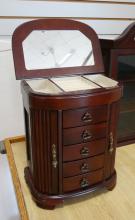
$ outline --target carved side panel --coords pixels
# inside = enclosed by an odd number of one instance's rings
[[[25,127],[26,142],[26,143],[27,158],[28,164],[30,160],[31,162],[30,148],[30,141],[29,126],[29,117],[28,113],[24,107],[24,113]]]
[[[56,159],[58,164],[58,157],[57,150],[58,146],[57,139],[57,111],[47,111],[35,109],[30,109],[30,133],[31,144],[30,148],[31,148],[32,159],[31,163],[33,164],[33,168],[31,171],[34,185],[39,192],[44,193],[49,193],[54,194],[58,193],[58,166],[54,167],[53,164],[53,152],[52,145],[54,144],[56,147]]]
[[[49,115],[50,117],[50,149],[49,147],[50,153],[49,151],[50,157],[50,161],[49,161],[51,169],[51,186],[50,190],[49,190],[51,194],[57,194],[59,189],[58,181],[58,177],[59,157],[58,134],[58,122],[57,111],[51,111]]]
[[[115,166],[115,158],[117,143],[117,130],[119,114],[120,103],[118,102],[114,103],[112,105],[111,122],[111,126],[110,129],[113,135],[113,146],[112,144],[113,149],[114,150],[110,151],[111,149],[111,145],[110,148],[109,153],[111,153],[111,166],[110,171],[111,175],[113,174]],[[111,144],[111,138],[110,140],[110,146]]]

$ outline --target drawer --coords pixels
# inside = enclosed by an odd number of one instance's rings
[[[63,159],[64,163],[66,161],[71,161],[80,159],[85,158],[86,158],[96,155],[104,153],[106,146],[106,139],[100,139],[98,140],[97,140],[85,143],[74,145],[67,146],[63,148]]]
[[[103,105],[105,106],[90,108],[84,108],[80,109],[72,110],[63,111],[63,128],[73,127],[86,125],[89,124],[93,124],[106,121],[107,119],[107,105]]]
[[[65,177],[69,177],[81,174],[87,173],[91,171],[97,170],[98,169],[103,168],[104,164],[104,154],[96,156],[90,158],[76,161],[64,163],[63,166],[63,176]]]
[[[101,138],[106,137],[106,123],[102,123],[100,124],[92,125],[79,127],[66,129],[63,129],[63,143],[66,147],[66,145],[70,145],[79,143],[92,141],[92,140]]]
[[[102,180],[103,182],[103,169],[99,169],[101,170],[94,171],[88,174],[76,176],[74,177],[64,178],[63,181],[63,192],[68,192],[77,190],[82,189],[80,190],[86,189],[86,188],[101,182]]]

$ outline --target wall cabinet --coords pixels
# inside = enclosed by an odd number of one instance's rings
[[[132,24],[128,26],[124,32],[116,39],[115,40],[103,39],[100,40],[104,61],[106,71],[106,75],[123,83],[123,98],[121,99],[120,110],[120,114],[118,126],[118,145],[121,145],[120,146],[135,142],[135,42],[134,38],[135,34],[135,23],[132,23]]]

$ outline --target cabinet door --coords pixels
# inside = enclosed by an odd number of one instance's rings
[[[58,116],[57,111],[49,111],[34,109],[30,109],[30,124],[31,124],[30,128],[31,132],[29,133],[31,142],[30,141],[31,157],[31,162],[33,166],[33,168],[31,171],[32,177],[36,188],[39,192],[44,193],[57,194],[59,189],[58,188],[58,140],[57,136],[58,128]]]
[[[135,142],[135,54],[135,50],[124,50],[119,52],[119,50],[118,49],[118,53],[124,54],[122,55],[112,56],[112,62],[113,60],[115,61],[112,66],[112,73],[111,73],[113,78],[117,79],[123,83],[123,96],[121,100],[120,109],[120,114],[118,126],[118,141],[119,145],[124,145],[128,143],[132,143]]]
[[[119,112],[119,102],[113,102],[109,107],[109,116],[108,125],[107,134],[108,132],[107,139],[107,146],[105,156],[105,179],[109,178],[114,172],[115,156],[116,149],[117,143],[117,128]]]
[[[58,132],[58,115],[57,111],[50,111],[49,115],[50,123],[50,136],[48,141],[49,143],[50,141],[49,146],[50,144],[48,157],[49,165],[50,183],[50,190],[49,190],[51,194],[58,194],[59,189],[58,180],[58,174],[59,168],[58,170],[59,164],[59,159],[58,157],[59,153]]]

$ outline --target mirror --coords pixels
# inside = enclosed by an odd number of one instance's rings
[[[90,40],[81,32],[77,30],[34,30],[26,37],[22,44],[24,56],[25,66],[27,70],[43,69],[47,69],[64,67],[87,66],[92,66],[95,64],[94,60],[92,44]]]

